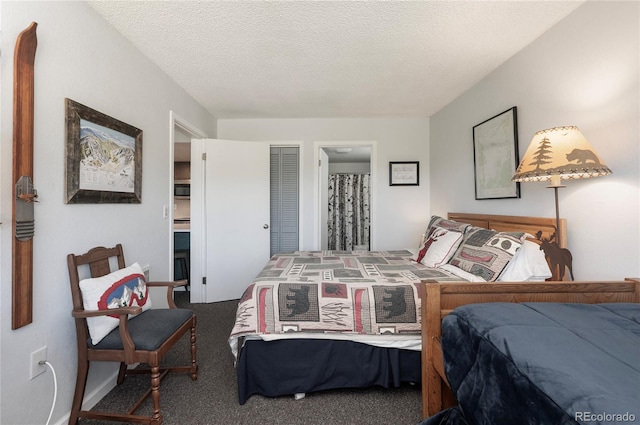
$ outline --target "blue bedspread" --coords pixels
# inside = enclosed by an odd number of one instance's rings
[[[460,404],[459,408],[468,424],[591,424],[640,423],[640,304],[617,304],[501,303],[467,305],[456,309],[443,320],[442,341],[447,378]]]

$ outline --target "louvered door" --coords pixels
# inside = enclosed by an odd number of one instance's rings
[[[299,244],[299,215],[298,211],[299,201],[299,147],[282,147],[272,146],[270,153],[270,227],[271,231],[270,244],[271,255],[281,252],[289,252],[298,250]]]

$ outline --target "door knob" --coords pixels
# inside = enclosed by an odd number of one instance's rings
[[[269,225],[268,224],[264,224],[263,227],[264,229],[268,229],[269,227]]]

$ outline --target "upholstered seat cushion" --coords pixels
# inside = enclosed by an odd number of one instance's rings
[[[150,309],[130,319],[129,320],[129,331],[135,346],[137,350],[146,350],[150,351],[155,350],[170,336],[187,321],[192,317],[194,311],[186,309]],[[87,340],[89,348],[119,350],[123,349],[118,327],[116,327],[96,345],[91,344],[91,339]]]

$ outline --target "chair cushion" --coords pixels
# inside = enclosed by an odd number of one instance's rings
[[[128,321],[129,331],[134,343],[136,350],[143,350],[152,351],[158,349],[162,343],[174,333],[179,328],[192,317],[194,311],[186,309],[150,309],[134,317]],[[119,326],[107,335],[97,344],[93,345],[90,338],[88,344],[89,348],[104,349],[122,350],[123,348],[119,332]]]
[[[141,306],[143,311],[151,309],[151,299],[149,298],[143,270],[137,262],[130,266],[113,272],[101,277],[82,279],[79,284],[81,291],[85,310],[106,310],[112,308],[131,306]],[[93,344],[98,344],[105,336],[119,325],[119,315],[114,315],[87,318],[87,323]]]

